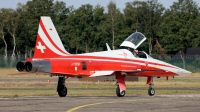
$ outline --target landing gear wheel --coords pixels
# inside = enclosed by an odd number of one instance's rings
[[[149,88],[148,91],[149,96],[154,96],[155,92],[156,91],[152,88]]]
[[[65,97],[67,94],[67,89],[65,85],[65,79],[67,78],[63,77],[59,77],[58,80],[57,91],[59,96],[61,97]]]
[[[60,97],[65,97],[67,94],[67,88],[64,86],[60,86],[58,89],[58,93]]]
[[[125,96],[125,90],[124,90],[120,92],[120,89],[118,85],[116,89],[116,94],[118,97],[122,97]]]

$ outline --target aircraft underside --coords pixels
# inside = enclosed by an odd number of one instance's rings
[[[119,97],[124,97],[126,92],[126,88],[125,79],[126,76],[122,74],[120,73],[122,72],[115,72],[116,80],[116,95]],[[67,94],[68,90],[65,84],[65,82],[68,77],[66,76],[64,76],[57,74],[58,76],[57,91],[59,96],[61,97],[65,97]],[[153,87],[154,86],[153,81],[153,77],[147,77],[147,84],[149,85],[148,94],[149,96],[153,96],[155,93],[155,91]]]

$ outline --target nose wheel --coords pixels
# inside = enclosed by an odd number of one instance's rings
[[[155,92],[154,88],[151,88],[151,86],[148,90],[148,94],[149,96],[153,96],[155,93]]]
[[[148,95],[150,96],[154,96],[155,92],[154,88],[152,87],[154,86],[153,81],[153,77],[148,77],[147,82],[148,85],[149,83]]]

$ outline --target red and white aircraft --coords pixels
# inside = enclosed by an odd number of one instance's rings
[[[116,96],[120,97],[124,97],[126,89],[125,80],[125,76],[130,76],[147,77],[147,82],[150,86],[149,87],[148,93],[151,97],[155,94],[155,90],[153,88],[153,77],[166,77],[168,80],[168,77],[191,73],[188,71],[167,63],[162,61],[157,60],[153,58],[146,53],[141,51],[135,56],[130,50],[126,49],[111,50],[108,45],[108,51],[94,52],[90,53],[78,54],[71,54],[66,51],[62,43],[53,23],[50,17],[44,17],[44,16],[40,18],[39,26],[36,43],[34,51],[34,54],[33,58],[27,58],[26,61],[21,61],[17,63],[16,67],[19,72],[25,70],[28,72],[39,72],[48,73],[52,76],[59,76],[58,81],[57,90],[59,97],[65,97],[67,94],[67,89],[65,83],[66,78],[71,77],[77,77],[86,76],[91,77],[104,76],[108,76],[115,75],[117,80]],[[143,34],[139,32],[135,32],[128,37],[121,45],[123,47],[136,49],[146,38]]]

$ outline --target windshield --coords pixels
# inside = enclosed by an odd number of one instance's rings
[[[146,40],[146,38],[143,34],[139,32],[136,32],[130,35],[130,36],[126,38],[124,42],[119,46],[123,46],[128,47],[135,49],[142,43],[144,43],[142,42]]]

